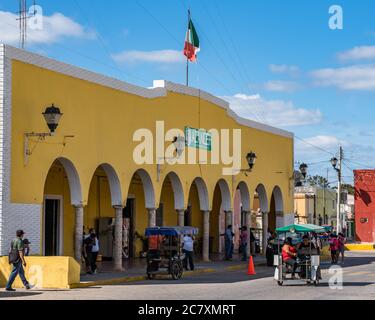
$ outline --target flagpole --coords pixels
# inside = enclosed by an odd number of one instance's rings
[[[189,86],[189,59],[187,56],[186,71],[186,86]],[[190,10],[189,8],[188,11],[188,31],[189,33],[190,21],[191,17]]]

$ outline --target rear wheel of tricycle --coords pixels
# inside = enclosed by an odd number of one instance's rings
[[[170,270],[173,280],[179,280],[182,276],[183,270],[182,263],[179,261],[173,261],[171,265],[171,270]]]

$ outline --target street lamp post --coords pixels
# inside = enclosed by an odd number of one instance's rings
[[[295,187],[301,187],[303,186],[303,182],[306,180],[308,165],[304,163],[301,163],[299,167],[299,171],[297,170],[294,171],[294,173]]]
[[[339,156],[339,160],[335,157],[331,159],[331,164],[338,174],[338,178],[337,197],[337,233],[341,232],[342,231],[341,220],[341,191],[342,171],[342,166],[343,150],[341,146],[340,145]]]

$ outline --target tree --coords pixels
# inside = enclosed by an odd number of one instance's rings
[[[323,177],[318,175],[314,175],[316,176],[309,176],[307,180],[307,184],[311,186],[318,186],[323,188],[326,187],[326,188],[329,187],[329,184],[326,178]]]
[[[342,184],[342,189],[347,191],[349,193],[347,194],[354,195],[355,193],[355,188],[350,184]]]

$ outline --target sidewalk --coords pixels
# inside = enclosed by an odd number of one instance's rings
[[[142,281],[147,279],[146,272],[146,259],[133,259],[129,261],[124,261],[123,266],[125,270],[124,272],[116,272],[112,271],[112,262],[102,262],[98,264],[99,273],[94,275],[82,274],[80,283],[74,284],[71,285],[71,289],[90,287],[100,285],[112,285],[129,282]],[[209,262],[195,261],[195,267],[196,267],[194,271],[184,271],[184,275],[192,275],[206,273],[222,272],[226,271],[243,269],[246,270],[247,266],[247,262],[241,261],[237,254],[233,256],[233,261],[224,261],[220,255],[211,256],[211,261]],[[254,257],[255,266],[265,265],[266,263],[265,257],[261,256]]]

